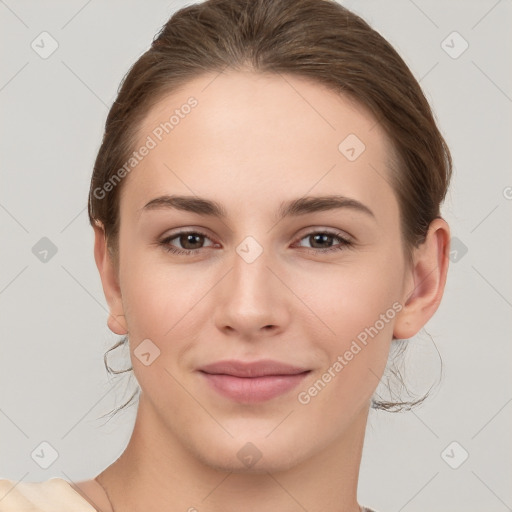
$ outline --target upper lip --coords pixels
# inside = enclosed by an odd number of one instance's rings
[[[303,373],[310,370],[302,367],[289,365],[275,360],[266,359],[253,362],[246,362],[239,360],[224,360],[209,364],[199,368],[199,371],[210,374],[224,374],[239,377],[253,377],[287,375],[293,375]]]

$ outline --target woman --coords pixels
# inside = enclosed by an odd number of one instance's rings
[[[439,214],[451,174],[451,156],[419,85],[397,52],[360,18],[331,0],[211,0],[179,10],[128,73],[108,116],[91,183],[88,214],[95,233],[95,258],[110,311],[108,327],[129,342],[133,370],[141,389],[134,431],[123,455],[93,479],[72,484],[56,478],[39,484],[20,484],[0,502],[0,510],[28,510],[30,498],[39,507],[60,503],[86,511],[120,512],[149,510],[228,511],[371,511],[357,503],[358,475],[369,408],[391,407],[373,398],[394,341],[412,338],[434,314],[442,299],[448,266],[449,227]]]

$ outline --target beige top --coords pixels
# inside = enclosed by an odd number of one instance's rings
[[[74,490],[70,483],[63,479],[55,477],[43,482],[17,482],[13,480],[5,479],[0,479],[0,512],[98,512],[78,492]]]
[[[68,481],[57,477],[41,482],[17,482],[13,480],[5,479],[0,479],[0,512],[99,512],[75,490]],[[376,512],[370,508],[362,507],[362,512]]]

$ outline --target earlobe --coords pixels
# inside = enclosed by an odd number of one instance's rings
[[[110,330],[114,333],[120,335],[125,335],[128,331],[126,326],[125,315],[113,315],[111,312],[107,320],[107,324]]]
[[[108,250],[104,229],[100,222],[94,228],[95,237],[94,252],[94,256],[101,280],[104,294],[108,304],[110,312],[107,320],[107,324],[110,330],[116,334],[121,335],[127,334],[128,331],[126,323],[118,277],[117,269]]]
[[[404,290],[403,308],[397,316],[393,334],[397,339],[409,339],[419,332],[436,311],[442,299],[447,276],[450,233],[448,224],[441,218],[436,218],[430,224],[426,239],[419,247],[414,250],[412,271],[412,285],[408,285],[409,290]]]

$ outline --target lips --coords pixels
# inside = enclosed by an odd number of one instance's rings
[[[254,362],[248,362],[233,360],[225,360],[200,367],[199,372],[211,388],[221,395],[237,402],[246,403],[254,403],[269,400],[285,393],[297,386],[310,371],[308,369],[271,360],[262,360]]]
[[[307,371],[309,369],[290,365],[276,361],[267,359],[254,362],[247,362],[235,360],[229,360],[221,361],[207,365],[199,370],[210,374],[218,374],[231,375],[237,377],[244,377],[248,378],[255,377],[286,375],[296,375]]]

